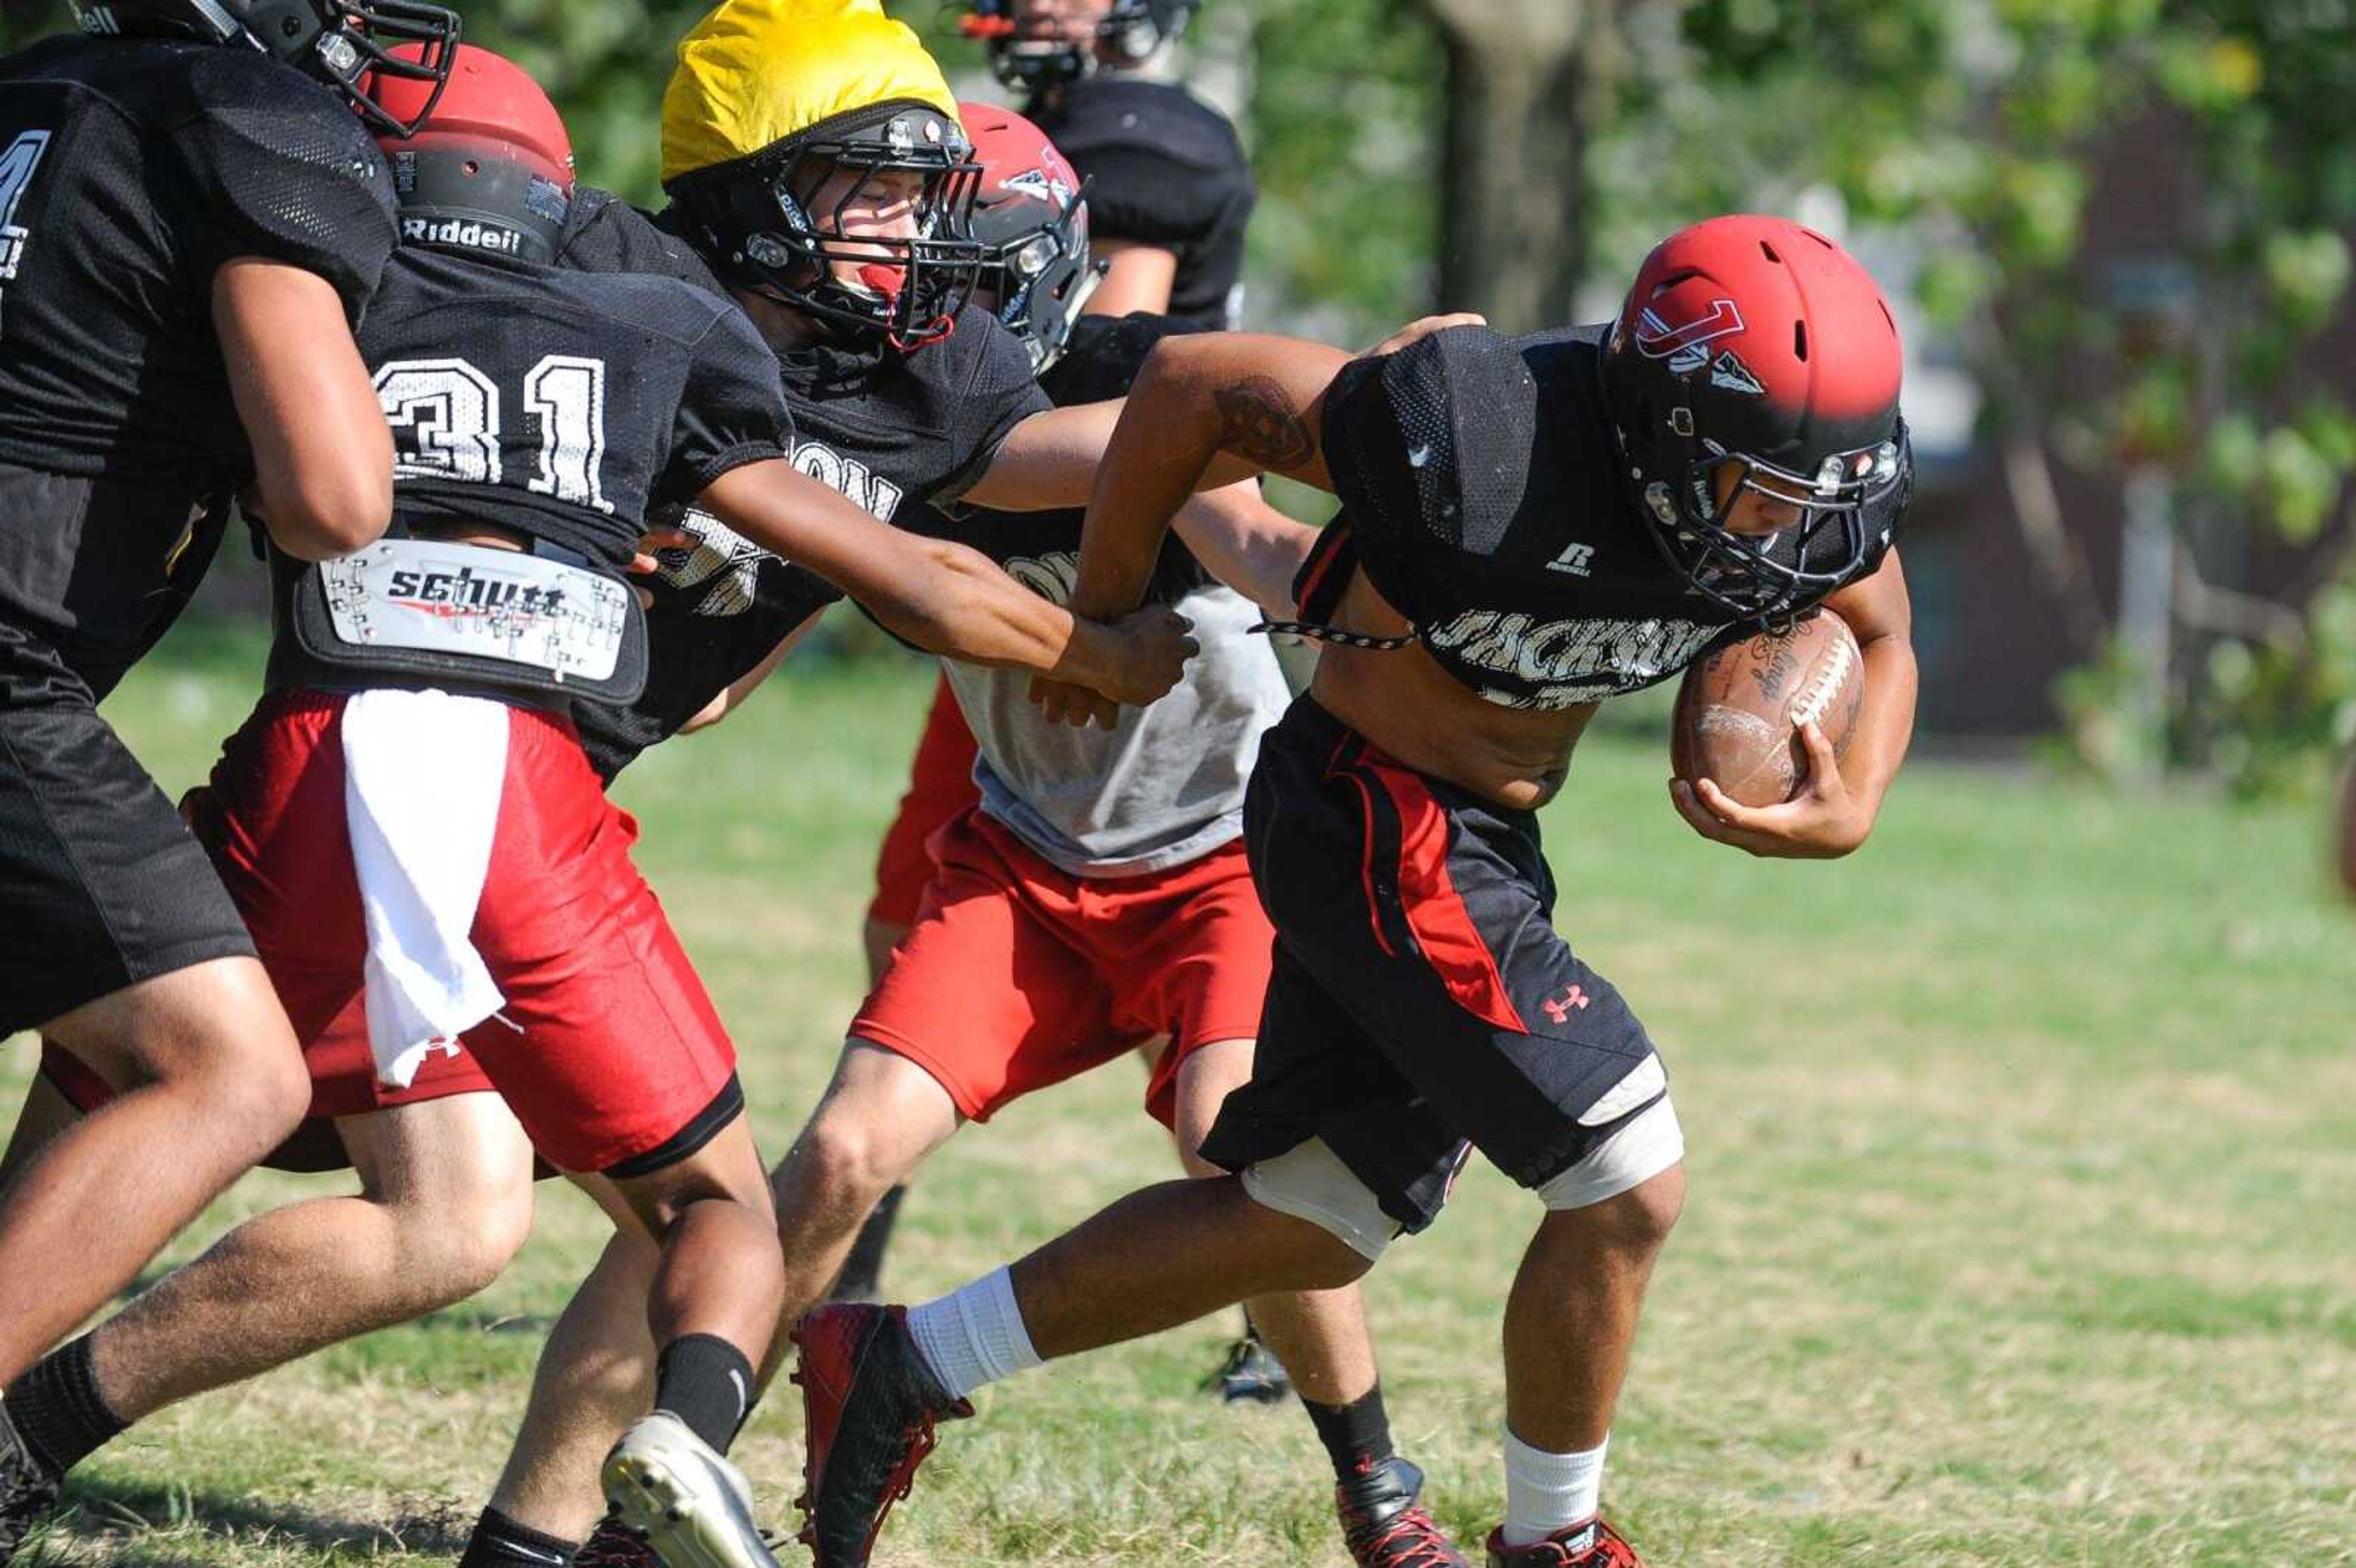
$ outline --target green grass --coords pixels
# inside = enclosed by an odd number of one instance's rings
[[[1567,934],[1634,1000],[1669,1056],[1691,1147],[1692,1203],[1663,1266],[1615,1439],[1607,1500],[1655,1565],[2356,1564],[2356,928],[2327,896],[2312,812],[2239,809],[2189,793],[2123,798],[2029,778],[1922,765],[1908,773],[1865,853],[1833,866],[1758,864],[1690,836],[1664,798],[1665,746],[1599,734],[1547,821]],[[539,1236],[506,1280],[466,1307],[166,1413],[90,1465],[52,1562],[133,1566],[449,1561],[504,1452],[541,1328],[595,1251],[600,1221],[583,1200],[546,1188]],[[646,828],[641,856],[739,1037],[764,1143],[780,1148],[812,1100],[862,989],[855,936],[873,846],[900,787],[929,679],[904,666],[791,671],[730,726],[650,754],[620,792]],[[1297,1413],[1220,1410],[1192,1392],[1227,1326],[1191,1328],[988,1392],[984,1421],[953,1430],[877,1559],[886,1563],[1340,1563],[1322,1459]],[[1492,1171],[1476,1168],[1436,1232],[1396,1249],[1368,1287],[1397,1424],[1448,1521],[1472,1538],[1499,1512],[1497,1314],[1533,1205]],[[908,1204],[892,1283],[907,1296],[951,1285],[1170,1167],[1123,1063],[969,1130],[935,1161]],[[194,627],[127,688],[112,711],[168,786],[194,780],[249,700],[255,648]],[[779,1524],[798,1468],[798,1409],[773,1401],[740,1448]],[[169,1256],[183,1259],[238,1216],[333,1183],[259,1177],[236,1189]],[[0,1052],[0,1086],[21,1083],[32,1055],[21,1041]]]

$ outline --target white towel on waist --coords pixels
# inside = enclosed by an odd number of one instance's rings
[[[492,1016],[505,1000],[470,938],[496,831],[506,770],[510,710],[498,702],[441,692],[379,689],[351,697],[342,717],[348,826],[369,943],[363,997],[378,1078],[390,1086],[407,1088],[431,1050]]]

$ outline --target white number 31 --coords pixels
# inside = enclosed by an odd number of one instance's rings
[[[491,485],[503,482],[501,398],[497,384],[463,357],[390,362],[374,378],[383,412],[397,439],[395,479],[440,477]],[[522,381],[524,411],[540,425],[537,473],[527,484],[530,490],[610,513],[614,507],[602,494],[602,463],[605,450],[605,363],[597,358],[552,354],[541,359]]]

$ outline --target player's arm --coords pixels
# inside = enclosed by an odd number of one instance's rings
[[[980,665],[1034,671],[1097,691],[1119,703],[1149,703],[1174,684],[1195,647],[1182,616],[1151,609],[1105,626],[1077,616],[1022,587],[976,550],[950,541],[931,539],[894,528],[781,459],[734,468],[704,489],[697,503],[749,541],[823,576],[856,599],[889,630],[928,652]]]
[[[1919,679],[1911,638],[1911,604],[1898,552],[1892,549],[1874,573],[1829,595],[1823,603],[1847,622],[1860,646],[1863,694],[1858,723],[1845,759],[1837,759],[1820,727],[1811,722],[1801,731],[1809,759],[1808,783],[1794,800],[1772,806],[1746,808],[1706,780],[1675,796],[1679,812],[1704,836],[1765,858],[1834,859],[1857,849],[1867,838],[1911,743]]]
[[[1295,520],[1267,503],[1256,483],[1247,482],[1191,496],[1173,520],[1173,528],[1199,561],[1220,581],[1248,598],[1273,620],[1287,620],[1294,616],[1293,585],[1319,535],[1318,530]]]
[[[291,556],[306,560],[334,560],[375,541],[389,523],[392,501],[393,447],[370,377],[351,336],[342,297],[332,283],[300,267],[252,257],[227,261],[212,276],[212,314],[236,408],[254,456],[254,502],[274,542]]]
[[[1168,313],[1178,265],[1177,254],[1167,248],[1143,241],[1100,237],[1091,244],[1092,257],[1110,261],[1109,269],[1085,308],[1085,314],[1121,316],[1139,312],[1160,315]]]

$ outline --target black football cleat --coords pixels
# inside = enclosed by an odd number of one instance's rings
[[[799,1357],[791,1381],[802,1389],[805,1415],[805,1524],[798,1538],[813,1552],[819,1568],[864,1568],[890,1509],[910,1493],[916,1470],[936,1445],[936,1422],[972,1416],[970,1403],[950,1397],[925,1364],[900,1307],[834,1303],[814,1308],[791,1331]]]
[[[1225,1403],[1274,1404],[1286,1401],[1293,1392],[1290,1377],[1281,1363],[1254,1334],[1248,1334],[1231,1345],[1221,1366],[1203,1382],[1205,1391],[1216,1393]]]
[[[7,1415],[4,1403],[0,1404],[0,1568],[9,1563],[24,1541],[55,1509],[61,1478],[34,1456],[16,1431]]]
[[[1644,1568],[1633,1548],[1613,1529],[1598,1518],[1565,1529],[1530,1546],[1508,1547],[1503,1541],[1502,1531],[1493,1532],[1487,1544],[1488,1568]]]
[[[1336,1484],[1336,1505],[1346,1547],[1360,1568],[1471,1568],[1469,1562],[1418,1500],[1423,1478],[1420,1469],[1404,1457],[1395,1456],[1379,1463],[1363,1467],[1355,1475]]]

